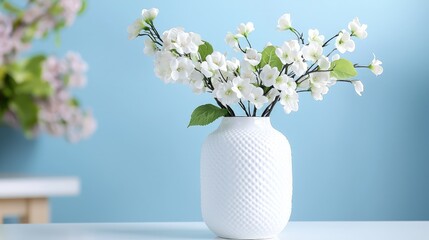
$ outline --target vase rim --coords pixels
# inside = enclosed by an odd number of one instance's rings
[[[264,119],[268,119],[271,117],[267,116],[269,117],[254,116],[224,116],[224,118],[232,118],[230,119],[235,118],[253,118]]]

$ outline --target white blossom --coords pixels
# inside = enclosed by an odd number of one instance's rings
[[[284,74],[276,78],[275,82],[273,85],[276,89],[284,91],[295,90],[296,88],[296,84],[293,78],[290,77]]]
[[[292,28],[291,20],[290,18],[290,14],[284,14],[278,19],[278,22],[277,26],[278,30],[288,30]]]
[[[329,72],[318,72],[310,74],[310,87],[311,93],[314,99],[319,101],[324,99],[323,98],[323,94],[324,96],[329,90],[328,85],[330,76]]]
[[[365,39],[367,36],[368,35],[366,31],[367,27],[367,25],[365,24],[361,24],[358,18],[359,17],[355,17],[348,25],[349,30],[351,31],[351,35],[354,36],[355,36],[361,39]]]
[[[307,45],[302,48],[302,52],[304,57],[307,61],[311,61],[315,62],[321,57],[323,53],[323,49],[321,45],[315,42],[313,42],[308,45]]]
[[[362,96],[362,92],[364,91],[364,87],[361,81],[351,81],[357,94],[360,96]]]
[[[273,88],[267,93],[268,102],[270,103],[274,101],[276,97],[280,95],[280,93],[277,89]]]
[[[64,18],[67,25],[71,25],[74,21],[75,17],[82,7],[82,1],[80,0],[60,0],[59,3],[62,9],[62,15]]]
[[[215,71],[218,70],[227,71],[226,63],[226,59],[224,55],[221,53],[216,51],[206,57],[206,62],[207,62],[210,69]]]
[[[240,66],[240,61],[238,59],[234,58],[230,59],[232,60],[226,60],[227,70],[230,72],[234,72],[238,71],[238,70]]]
[[[201,94],[201,93],[205,92],[205,86],[203,78],[204,78],[204,75],[197,71],[193,71],[189,77],[189,83],[191,87],[193,92],[197,94]]]
[[[321,56],[318,61],[317,63],[319,67],[320,70],[328,70],[330,67],[331,62],[330,62],[328,57],[324,56]]]
[[[295,91],[282,91],[280,94],[280,102],[282,106],[283,104],[284,111],[288,114],[292,112],[293,111],[298,111],[298,104],[299,100],[298,93]]]
[[[158,49],[155,43],[150,39],[145,39],[144,43],[145,47],[144,48],[144,52],[146,55],[153,56],[155,54]]]
[[[247,22],[246,24],[242,23],[238,26],[237,31],[238,32],[237,36],[243,37],[247,37],[249,34],[255,30],[254,25],[252,22]]]
[[[201,71],[204,75],[205,77],[209,78],[213,76],[215,72],[214,70],[210,69],[210,68],[207,62],[205,61],[203,62],[202,62],[200,66],[201,70]]]
[[[308,34],[308,41],[311,43],[316,43],[322,46],[324,42],[325,37],[323,35],[319,35],[319,31],[316,29],[309,29]]]
[[[350,35],[351,34],[346,31],[341,31],[336,39],[336,41],[335,45],[337,49],[340,53],[345,53],[346,51],[353,52],[355,49],[355,44],[353,40],[351,39]]]
[[[127,30],[128,32],[128,39],[130,39],[131,40],[136,38],[139,34],[142,29],[143,29],[144,25],[141,18],[137,18],[130,26],[129,25]]]
[[[251,85],[252,86],[253,86],[247,98],[257,109],[260,109],[264,104],[268,102],[268,99],[265,95],[264,97],[264,92],[262,88]]]
[[[262,56],[263,55],[256,50],[251,48],[248,48],[245,55],[244,60],[248,62],[253,66],[255,66],[259,64],[261,60]]]
[[[381,66],[382,62],[380,60],[376,59],[376,57],[374,53],[374,57],[372,61],[369,66],[369,69],[377,76],[383,73],[383,67]]]
[[[169,51],[159,51],[155,54],[154,69],[155,73],[157,77],[164,81],[166,83],[167,83],[171,82],[172,78],[172,70],[170,66],[170,62],[174,60],[175,60],[175,56]]]
[[[292,71],[297,75],[299,76],[303,74],[307,71],[308,66],[306,62],[305,63],[301,57],[297,55],[294,60],[293,64],[290,67],[291,71]]]
[[[331,57],[332,61],[340,60],[339,59],[341,58],[339,54],[335,54]]]
[[[229,32],[228,32],[225,38],[226,43],[236,51],[240,50],[239,49],[238,42],[238,37],[235,35]]]
[[[70,52],[69,51],[66,55],[65,60],[68,67],[69,78],[68,85],[68,86],[73,87],[82,87],[86,85],[86,73],[88,69],[88,66],[78,53]]]
[[[144,21],[150,23],[148,22],[152,22],[157,16],[159,12],[160,11],[156,8],[153,8],[149,9],[143,9],[141,14],[143,18]]]
[[[173,28],[163,33],[162,38],[164,45],[165,50],[176,50],[179,54],[192,53],[197,53],[199,45],[203,44],[200,35],[192,32],[186,32],[181,28]]]
[[[231,88],[236,94],[238,98],[248,98],[249,95],[252,89],[253,85],[250,84],[250,80],[245,78],[246,79],[244,79],[240,77],[237,77],[232,80],[233,87]]]
[[[300,48],[299,44],[296,40],[292,40],[290,41],[284,42],[281,48],[277,48],[275,51],[275,53],[280,59],[283,64],[289,64],[293,62],[296,57],[296,56],[300,54]]]
[[[218,98],[221,103],[225,105],[230,105],[238,102],[239,100],[236,93],[232,90],[233,86],[232,82],[225,82],[227,83],[222,83],[218,85],[214,92],[216,98]]]
[[[255,67],[251,65],[248,61],[242,61],[240,65],[241,66],[240,71],[240,77],[249,79],[250,81],[250,83],[256,83],[257,81],[257,79],[255,73]]]
[[[273,67],[273,68],[267,64],[262,69],[260,76],[261,79],[263,84],[268,87],[272,86],[276,81],[276,78],[279,77],[280,72],[279,71],[277,68],[278,67]]]
[[[185,57],[178,57],[180,58],[172,59],[170,62],[171,74],[171,78],[172,80],[182,82],[187,81],[193,71],[195,66],[191,60]]]

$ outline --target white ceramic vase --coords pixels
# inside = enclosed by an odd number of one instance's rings
[[[281,133],[273,128],[268,117],[224,117],[218,129],[208,136],[202,147],[201,160],[201,205],[203,219],[210,230],[220,237],[240,239],[254,239],[273,238],[281,232],[288,222],[291,214],[292,186],[292,169],[290,145],[286,137]]]

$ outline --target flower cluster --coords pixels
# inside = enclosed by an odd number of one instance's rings
[[[65,136],[71,142],[76,142],[91,135],[95,131],[96,123],[90,112],[84,111],[79,108],[77,100],[70,95],[70,88],[83,87],[86,82],[86,78],[85,74],[87,70],[87,65],[77,53],[68,52],[64,60],[53,56],[48,57],[44,62],[42,66],[42,77],[51,85],[53,92],[49,97],[38,101],[39,108],[39,125],[40,129],[45,131],[54,136]]]
[[[29,48],[33,40],[44,37],[51,32],[72,24],[79,13],[83,11],[85,4],[84,0],[36,0],[28,2],[25,8],[20,8],[7,1],[2,2],[5,14],[0,12],[0,84],[0,100],[0,121],[14,127],[21,127],[28,136],[41,131],[46,132],[54,136],[63,136],[73,143],[91,135],[95,130],[96,124],[91,112],[82,110],[77,99],[71,95],[71,89],[85,86],[87,66],[79,54],[70,52],[62,59],[55,56],[38,55],[22,59],[19,58],[21,52]]]
[[[149,55],[153,55],[155,59],[155,75],[166,83],[182,83],[190,86],[194,92],[199,93],[207,92],[212,94],[220,109],[224,110],[225,115],[236,116],[232,106],[237,104],[247,116],[258,116],[258,110],[265,108],[259,116],[263,117],[270,116],[273,107],[279,102],[287,113],[298,110],[299,92],[309,92],[315,100],[322,100],[324,96],[336,82],[347,82],[352,84],[359,95],[363,92],[362,82],[354,78],[357,74],[356,69],[368,67],[376,76],[382,73],[381,61],[375,58],[369,65],[354,64],[338,55],[355,51],[354,38],[365,39],[367,35],[367,25],[360,23],[358,18],[353,19],[348,25],[348,30],[342,30],[329,39],[319,33],[318,29],[308,29],[308,38],[294,28],[289,14],[282,15],[278,20],[277,29],[281,31],[290,31],[297,39],[285,41],[277,47],[269,43],[261,52],[253,48],[249,38],[255,28],[253,22],[243,23],[238,26],[236,33],[228,32],[224,41],[236,51],[243,53],[243,59],[239,60],[235,58],[228,59],[226,55],[214,50],[208,42],[202,40],[199,34],[187,32],[182,28],[173,28],[160,35],[154,25],[154,20],[159,13],[158,9],[144,9],[141,16],[128,28],[129,38],[133,39],[139,36],[146,36],[144,52]],[[329,51],[325,50],[330,47]]]

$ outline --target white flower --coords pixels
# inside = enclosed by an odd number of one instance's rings
[[[199,48],[199,46],[203,44],[203,42],[200,35],[192,32],[188,32],[190,33],[179,33],[178,38],[178,40],[184,53],[197,53]]]
[[[323,95],[327,93],[328,93],[329,90],[328,85],[330,76],[329,72],[318,72],[310,74],[310,87],[311,93],[314,99],[319,101],[323,99]]]
[[[284,91],[295,90],[296,88],[296,84],[293,78],[290,77],[284,74],[276,78],[275,82],[273,85],[276,89]]]
[[[367,36],[368,35],[366,31],[367,27],[367,25],[365,24],[361,24],[358,18],[359,17],[355,17],[348,25],[349,30],[351,31],[351,35],[354,36],[355,36],[361,39],[365,39]]]
[[[153,8],[149,9],[143,9],[141,14],[143,18],[144,21],[150,23],[148,22],[152,22],[157,16],[159,12],[160,11],[156,8]]]
[[[341,53],[345,53],[346,51],[353,52],[355,49],[355,45],[354,41],[350,38],[350,34],[346,31],[341,31],[336,39],[336,41],[335,45],[339,52]]]
[[[188,53],[197,54],[199,46],[204,43],[201,39],[200,35],[192,32],[186,32],[181,28],[173,28],[164,32],[162,38],[164,45],[165,50],[176,50],[180,54]]]
[[[146,55],[150,55],[151,56],[155,54],[158,48],[157,47],[155,43],[150,39],[145,39],[144,43],[145,47],[144,48],[144,52]]]
[[[324,56],[321,56],[317,63],[319,67],[320,70],[328,70],[330,68],[330,64],[331,64],[328,57]]]
[[[238,71],[238,70],[240,66],[240,61],[238,59],[234,58],[230,59],[232,60],[226,60],[227,70],[230,72],[234,72]]]
[[[376,59],[376,57],[374,53],[374,57],[372,61],[369,66],[369,69],[377,76],[383,73],[383,67],[381,66],[382,62],[380,60]]]
[[[225,39],[226,43],[235,50],[238,51],[239,49],[238,45],[238,41],[237,36],[229,32],[228,32]]]
[[[270,102],[270,103],[274,101],[276,97],[280,95],[280,93],[277,89],[273,88],[267,93],[268,102]]]
[[[255,73],[255,68],[250,63],[246,61],[242,61],[240,65],[241,65],[240,70],[240,77],[249,79],[251,83],[256,83],[257,81],[257,79]]]
[[[200,68],[201,66],[201,71],[204,75],[205,76],[208,78],[209,78],[213,76],[215,71],[211,70],[207,62],[205,61],[201,63]]]
[[[225,56],[221,53],[216,51],[206,57],[206,62],[207,62],[210,69],[215,71],[218,70],[227,71],[226,65],[226,61]]]
[[[82,2],[84,1],[68,0],[60,0],[59,3],[62,9],[62,14],[61,12],[62,17],[64,17],[66,24],[69,26],[73,23],[75,18],[82,6]]]
[[[246,24],[242,23],[238,26],[237,30],[238,34],[237,36],[243,37],[247,37],[249,34],[255,30],[254,26],[252,22],[247,22]]]
[[[250,84],[250,80],[248,79],[244,79],[240,77],[237,77],[232,80],[233,86],[231,89],[235,92],[238,98],[247,98],[249,95],[252,89],[253,85]]]
[[[190,76],[189,79],[189,83],[194,93],[195,93],[199,94],[204,92],[205,90],[205,86],[203,78],[204,78],[204,75],[197,71],[193,71]]]
[[[233,84],[232,86],[232,82],[228,82],[226,83],[222,83],[218,84],[217,88],[215,88],[214,94],[216,98],[218,98],[221,102],[222,104],[226,105],[230,105],[238,102],[239,100],[236,93],[232,90]]]
[[[275,51],[276,54],[280,59],[283,64],[289,64],[293,62],[295,57],[295,56],[299,54],[299,43],[298,46],[296,45],[297,41],[295,40],[291,40],[293,41],[284,42],[281,48],[277,48]]]
[[[340,59],[340,55],[339,54],[335,54],[331,57],[332,61],[335,61]]]
[[[308,66],[306,62],[304,62],[300,56],[297,56],[294,60],[293,64],[290,67],[291,71],[292,71],[298,76],[302,75],[303,74],[307,71]]]
[[[133,40],[131,39],[135,39],[138,36],[140,32],[144,27],[144,23],[143,23],[141,18],[137,18],[130,26],[129,25],[127,30],[128,34],[128,39]]]
[[[273,68],[267,64],[262,69],[260,76],[261,79],[263,84],[268,87],[273,85],[275,83],[277,76],[278,78],[280,73],[276,66]]]
[[[359,96],[362,96],[362,92],[364,91],[364,87],[361,81],[352,81],[352,83],[356,92]]]
[[[170,67],[170,62],[175,59],[174,55],[169,51],[157,51],[155,55],[155,63],[154,61],[155,68],[154,68],[156,76],[162,80],[166,83],[172,82],[171,81],[171,79],[172,71]]]
[[[264,104],[268,102],[268,99],[265,95],[264,97],[264,92],[262,88],[251,85],[252,86],[253,86],[249,95],[247,98],[257,109],[260,109]]]
[[[317,43],[322,46],[324,42],[325,37],[323,35],[319,35],[319,31],[316,29],[309,29],[308,34],[308,41],[311,43]]]
[[[263,55],[256,50],[251,48],[248,48],[245,55],[244,60],[248,62],[253,66],[255,66],[259,64],[261,60],[262,56]]]
[[[302,52],[304,57],[308,62],[309,60],[315,62],[321,57],[323,53],[323,49],[321,45],[315,42],[314,42],[307,45],[302,48]]]
[[[88,69],[88,66],[78,53],[70,52],[68,52],[65,58],[66,64],[68,65],[69,77],[68,86],[73,87],[81,87],[85,86],[86,82],[86,78],[85,74]]]
[[[170,62],[171,74],[171,78],[172,80],[181,82],[188,81],[188,79],[191,74],[194,70],[195,66],[191,60],[185,57],[179,57],[179,58],[171,60]]]
[[[167,50],[177,50],[180,54],[180,50],[183,54],[183,50],[179,49],[179,50],[176,48],[180,48],[180,44],[178,42],[178,36],[179,34],[184,32],[185,31],[181,28],[171,28],[163,33],[162,37],[164,48]]]
[[[299,103],[298,95],[296,91],[286,92],[288,91],[282,91],[280,94],[280,102],[282,106],[283,104],[284,111],[288,114],[292,112],[293,111],[298,111],[298,101]]]
[[[277,26],[278,30],[288,30],[292,28],[291,20],[290,18],[290,14],[283,14],[278,20],[278,24]]]

